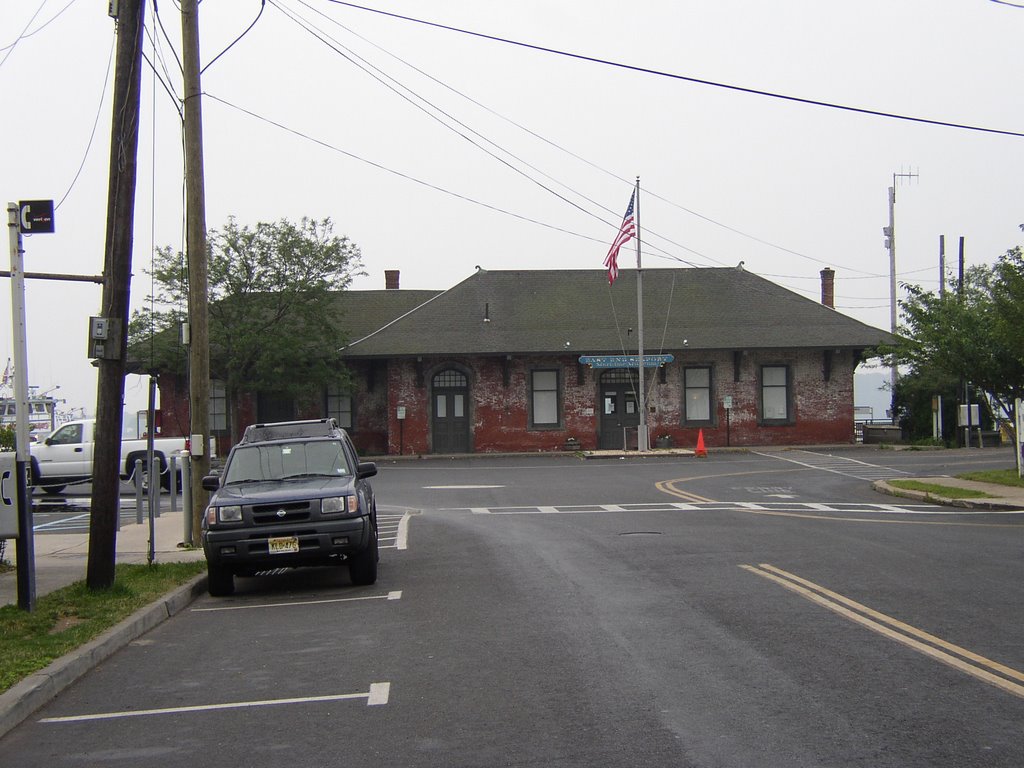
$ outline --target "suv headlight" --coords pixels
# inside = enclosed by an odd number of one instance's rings
[[[357,513],[359,508],[358,497],[354,495],[338,497],[331,497],[322,499],[322,514],[335,514],[345,512],[352,514]]]
[[[217,506],[211,506],[207,508],[207,525],[213,525],[220,523],[233,523],[242,521],[242,507],[238,505]]]

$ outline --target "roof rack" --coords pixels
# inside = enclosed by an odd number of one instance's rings
[[[342,431],[335,418],[253,424],[246,427],[240,442],[247,443],[300,438],[321,437],[337,437]]]

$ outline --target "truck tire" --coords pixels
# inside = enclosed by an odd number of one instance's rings
[[[160,487],[165,491],[170,492],[171,488],[171,474],[169,466],[166,470],[162,471],[160,477]],[[176,469],[176,483],[175,487],[178,494],[180,495],[182,491],[182,474],[180,469]]]
[[[56,484],[50,485],[42,485],[41,487],[44,493],[53,495],[60,494],[66,487],[66,485]]]
[[[208,591],[210,595],[216,597],[229,596],[234,593],[234,577],[233,573],[230,569],[223,566],[208,563]]]
[[[125,468],[129,483],[134,484],[135,460],[142,459],[142,474],[141,478],[143,491],[149,492],[150,486],[150,474],[146,454],[134,453],[127,458]],[[154,453],[154,470],[158,475],[159,481],[156,487],[169,490],[169,473],[164,471],[164,456],[160,453]]]
[[[350,579],[354,585],[363,586],[373,585],[377,579],[379,553],[376,530],[371,528],[371,536],[369,544],[364,550],[351,558],[349,566]]]

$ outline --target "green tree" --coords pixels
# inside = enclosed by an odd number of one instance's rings
[[[897,343],[882,350],[895,362],[909,367],[912,375],[935,378],[937,384],[950,379],[970,382],[1006,413],[1012,412],[1014,399],[1024,396],[1024,252],[1018,247],[1007,252],[992,266],[975,266],[966,272],[962,288],[952,282],[944,295],[927,292],[917,286],[905,286],[909,297],[901,303],[905,320]]]
[[[350,286],[353,277],[362,273],[361,252],[347,237],[334,235],[331,219],[317,221],[305,217],[298,225],[285,220],[274,223],[259,223],[254,227],[240,226],[230,217],[224,228],[208,232],[209,325],[211,377],[224,381],[231,420],[239,394],[244,391],[283,393],[297,396],[329,383],[345,383],[346,376],[338,351],[345,343],[342,305],[336,295]],[[154,290],[145,308],[134,313],[128,334],[134,355],[149,369],[185,373],[187,355],[179,339],[179,326],[187,317],[188,278],[184,258],[169,247],[157,249],[152,273]],[[238,425],[229,422],[232,436],[237,437]]]
[[[16,431],[14,426],[0,426],[0,451],[14,451],[16,444]]]

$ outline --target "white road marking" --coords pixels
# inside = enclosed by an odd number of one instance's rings
[[[427,490],[468,490],[491,489],[498,489],[507,487],[502,485],[476,485],[469,484],[465,485],[444,485],[424,486],[423,488]]]
[[[361,693],[251,701],[143,710],[112,712],[49,718],[43,718],[37,722],[44,723],[61,723],[119,719],[134,717],[200,712],[231,709],[238,709],[359,699],[363,698],[367,699],[367,706],[379,706],[389,703],[390,683],[372,683],[369,692]]]
[[[402,517],[399,523],[398,528],[396,542],[396,548],[403,551],[408,548],[408,542],[409,526],[412,515],[406,512]]]
[[[1024,515],[1024,510],[993,510],[946,507],[926,504],[899,504],[860,502],[831,502],[827,503],[771,501],[757,502],[737,502],[716,501],[712,502],[679,502],[653,503],[570,505],[446,508],[438,510],[444,512],[465,512],[478,515],[557,514],[636,514],[645,512],[700,511],[781,512],[804,513],[815,512],[841,514],[857,513],[861,514],[950,516]]]
[[[752,451],[756,455],[792,463],[810,469],[815,469],[854,478],[870,480],[885,479],[910,474],[905,471],[881,465],[872,464],[867,462],[852,458],[803,450],[785,454]],[[802,456],[806,460],[799,460],[793,456]]]
[[[191,612],[217,612],[256,609],[299,606],[375,600],[394,600],[401,599],[402,591],[393,591],[385,595],[327,599],[316,600],[257,604],[192,608]]]
[[[68,517],[64,517],[45,523],[38,524],[33,526],[33,531],[39,531],[54,527],[63,527],[80,520],[86,520],[91,516],[87,513]]]

